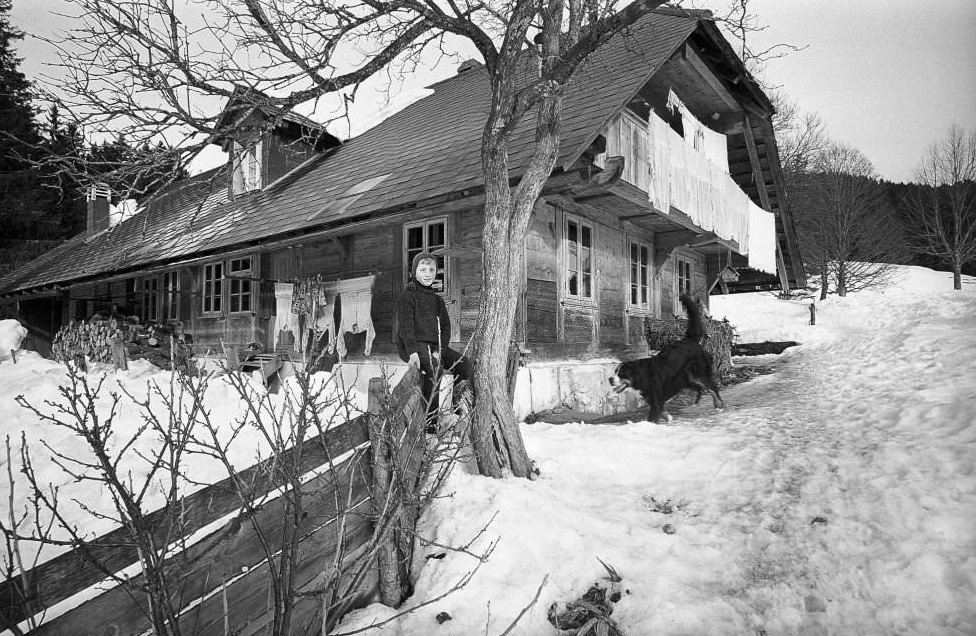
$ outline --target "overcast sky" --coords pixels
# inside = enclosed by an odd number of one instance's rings
[[[976,0],[751,0],[749,5],[768,29],[752,36],[756,45],[787,43],[807,48],[769,62],[764,72],[767,81],[780,87],[806,111],[820,113],[832,138],[859,148],[871,159],[881,177],[895,181],[909,181],[923,153],[954,123],[968,129],[976,129]],[[54,14],[71,12],[63,0],[13,0],[12,22],[29,35],[18,47],[24,73],[35,78],[54,56],[43,43],[30,37],[31,33],[52,35],[55,29],[70,28],[70,21]],[[454,72],[453,68],[439,68],[418,81],[423,86]]]

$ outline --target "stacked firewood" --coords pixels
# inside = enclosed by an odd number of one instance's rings
[[[737,335],[733,326],[726,320],[718,321],[708,317],[703,317],[707,336],[702,346],[712,362],[714,375],[721,384],[728,384],[732,379],[734,374],[731,358],[732,345]],[[645,337],[650,348],[655,351],[660,351],[669,345],[685,337],[687,326],[687,320],[682,318],[673,318],[669,319],[647,319],[645,323]]]
[[[120,351],[124,351],[128,335],[127,326],[112,319],[107,321],[71,322],[59,330],[53,339],[52,352],[55,360],[63,362],[72,361],[79,364],[84,361],[113,363],[120,368],[126,368],[125,360],[120,358]]]

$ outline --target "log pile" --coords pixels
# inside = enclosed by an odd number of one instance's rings
[[[129,331],[130,326],[122,324],[112,319],[107,321],[76,322],[72,321],[57,332],[52,342],[52,353],[55,360],[62,362],[84,360],[109,363],[113,362],[113,346],[116,350],[120,343],[124,343],[130,338]]]
[[[702,346],[712,362],[715,376],[722,385],[727,384],[734,378],[731,356],[733,343],[737,335],[733,326],[726,320],[718,321],[703,315],[707,336]],[[645,324],[645,337],[650,348],[655,351],[660,351],[669,345],[685,337],[687,326],[687,319],[674,317],[670,319],[646,319]]]
[[[174,335],[168,327],[163,325],[142,325],[125,322],[112,318],[107,320],[72,321],[58,331],[53,340],[52,353],[55,360],[62,362],[71,361],[83,369],[87,369],[87,363],[111,363],[116,370],[127,370],[129,360],[144,359],[162,369],[188,371],[194,370],[192,347],[189,336],[185,334]]]

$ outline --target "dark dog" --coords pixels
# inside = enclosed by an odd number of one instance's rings
[[[690,317],[685,337],[662,350],[656,356],[623,362],[617,367],[614,376],[608,381],[617,393],[629,388],[639,391],[649,406],[648,420],[654,422],[664,414],[665,402],[684,389],[695,389],[697,393],[695,404],[699,402],[705,389],[712,394],[714,406],[718,408],[725,406],[713,377],[711,362],[700,343],[707,336],[698,303],[686,293],[680,299]]]

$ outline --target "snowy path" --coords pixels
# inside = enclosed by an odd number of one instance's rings
[[[972,319],[939,330],[931,315],[919,320],[917,307],[902,307],[904,331],[886,332],[853,326],[847,338],[788,356],[776,373],[728,392],[729,412],[696,419],[689,426],[726,428],[738,435],[737,448],[755,459],[739,469],[739,485],[722,515],[737,525],[744,541],[736,561],[741,573],[741,590],[734,590],[737,606],[759,633],[846,634],[976,634],[976,589],[976,545],[972,539],[975,520],[973,413],[976,395],[967,376],[968,360],[954,358],[969,348],[969,342],[952,343],[950,334],[968,342],[974,334]],[[928,331],[940,332],[943,341],[932,344]],[[946,310],[947,321],[958,314]]]

